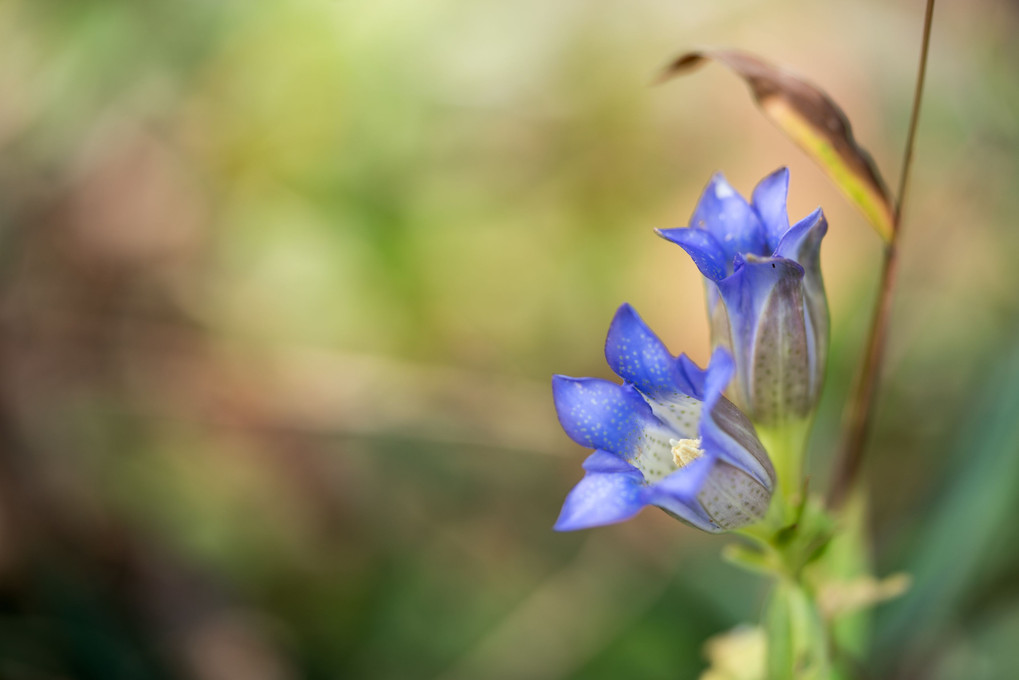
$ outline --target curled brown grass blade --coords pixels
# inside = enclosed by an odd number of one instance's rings
[[[683,54],[668,65],[661,74],[658,82],[663,82],[696,69],[708,60],[714,60],[726,66],[745,81],[762,111],[815,160],[845,194],[864,214],[883,238],[889,242],[894,229],[894,212],[888,191],[871,157],[855,140],[850,123],[841,108],[823,91],[814,85],[749,53],[735,50],[700,50]]]

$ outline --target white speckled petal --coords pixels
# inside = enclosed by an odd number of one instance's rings
[[[716,524],[706,512],[697,497],[716,462],[708,456],[704,456],[681,468],[648,489],[647,502],[654,504],[674,516],[695,527],[708,532],[717,533],[724,530]]]
[[[677,467],[672,454],[673,441],[681,437],[677,432],[661,423],[657,424],[649,423],[644,426],[633,457],[628,459],[631,464],[639,470],[648,484],[654,484],[676,471]]]
[[[699,435],[699,423],[703,406],[703,402],[693,397],[676,393],[649,402],[654,415],[673,429],[677,438],[688,439],[696,439]]]
[[[717,461],[701,487],[697,497],[701,506],[714,523],[725,530],[731,530],[757,522],[765,515],[770,501],[771,492],[756,479],[742,470],[723,461]]]

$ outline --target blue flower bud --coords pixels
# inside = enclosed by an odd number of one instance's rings
[[[721,174],[716,174],[705,189],[688,228],[658,230],[660,235],[684,248],[707,280],[707,299],[713,346],[729,349],[735,360],[735,376],[728,396],[758,425],[773,426],[811,416],[820,396],[828,345],[829,324],[827,303],[820,270],[819,248],[828,225],[820,208],[790,227],[786,208],[789,174],[784,167],[762,180],[755,189],[750,204],[729,185]]]

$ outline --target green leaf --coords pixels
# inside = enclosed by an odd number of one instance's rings
[[[870,155],[855,141],[849,121],[840,107],[821,89],[799,77],[768,63],[749,53],[735,50],[701,50],[683,54],[667,66],[660,78],[660,83],[689,72],[709,59],[718,61],[743,78],[763,112],[819,164],[850,201],[857,206],[886,241],[890,241],[894,229],[892,204],[886,187]]]

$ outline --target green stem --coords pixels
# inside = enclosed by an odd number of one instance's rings
[[[815,599],[802,583],[784,577],[777,581],[770,598],[765,618],[767,642],[767,678],[778,680],[828,680],[831,676],[831,666],[828,654],[827,634]]]
[[[782,516],[785,520],[791,517],[802,499],[803,487],[803,464],[807,440],[809,434],[812,418],[790,421],[774,426],[756,426],[757,433],[769,456],[775,469],[778,488],[778,496],[782,505]]]

